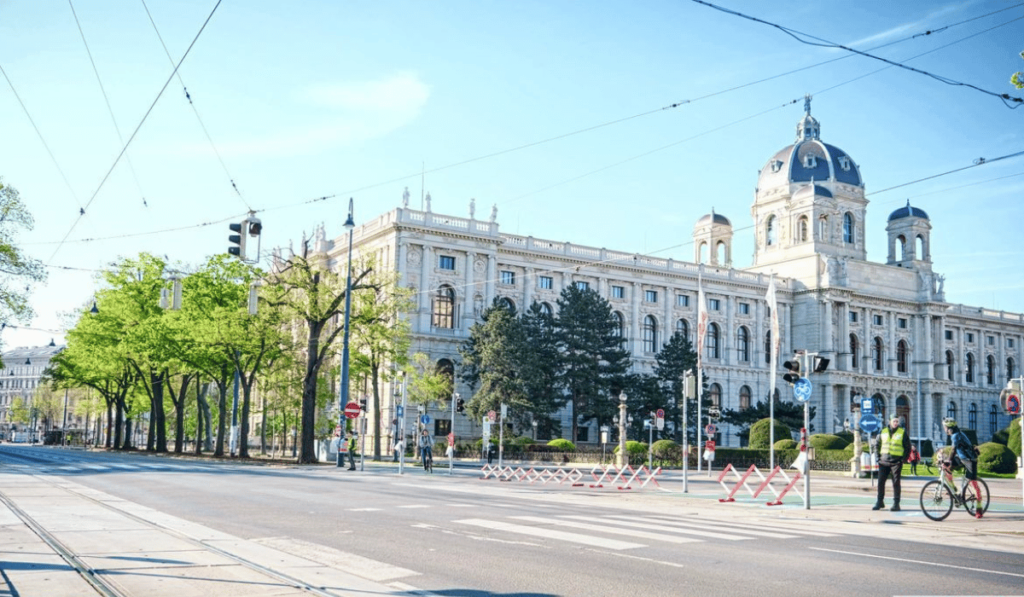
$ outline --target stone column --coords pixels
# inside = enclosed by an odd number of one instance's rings
[[[486,283],[484,301],[484,309],[489,308],[496,296],[497,259],[495,255],[487,255]]]
[[[823,313],[824,321],[822,327],[824,335],[821,345],[822,351],[828,353],[834,352],[833,340],[832,305],[832,301],[827,297],[823,299]]]
[[[643,346],[640,331],[640,306],[642,291],[641,284],[635,281],[632,285],[631,306],[631,336],[632,354],[636,356],[643,354]]]
[[[764,343],[765,335],[771,331],[765,331],[765,315],[766,303],[761,300],[754,301],[755,317],[755,329],[752,333],[753,350],[754,366],[761,368],[767,368],[766,360],[768,356],[764,350],[765,341]]]
[[[474,298],[477,290],[474,283],[474,271],[476,256],[476,252],[467,252],[465,259],[465,282],[463,308],[463,322],[462,329],[468,330],[472,325],[476,318]]]
[[[421,331],[429,331],[431,324],[431,301],[434,293],[433,282],[431,274],[434,256],[432,247],[426,244],[422,245],[420,284],[420,325],[419,327]]]
[[[523,293],[523,303],[520,312],[525,313],[532,303],[535,285],[535,273],[534,268],[530,267],[524,268]]]
[[[921,317],[921,321],[924,328],[924,345],[923,358],[921,360],[925,361],[924,369],[921,375],[921,379],[934,379],[934,369],[935,357],[933,343],[933,324],[931,316],[927,314]],[[919,355],[922,351],[915,349],[915,355]]]
[[[849,351],[850,324],[850,303],[840,303],[838,306],[839,310],[840,332],[839,345],[836,349],[836,360],[839,360],[839,354],[845,354],[842,360],[843,362],[838,368],[844,371],[856,370],[852,363],[852,356]]]
[[[673,315],[674,293],[672,288],[666,286],[664,289],[664,319],[663,332],[660,337],[660,346],[664,346],[675,331],[675,321]]]
[[[725,295],[720,301],[725,304],[726,311],[726,322],[721,334],[722,356],[722,363],[725,365],[731,365],[737,362],[737,355],[735,354],[736,344],[736,335],[737,331],[735,323],[734,312],[735,306],[735,297]]]

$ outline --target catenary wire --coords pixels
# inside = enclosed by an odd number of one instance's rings
[[[130,137],[121,150],[111,166],[86,204],[80,211],[79,216],[75,219],[70,228],[47,262],[51,262],[57,253],[80,221],[85,212],[96,198],[118,163],[136,136],[183,62],[186,58],[220,5],[223,0],[218,0],[215,5],[172,72],[138,124]]]
[[[181,76],[180,71],[175,74],[182,87],[185,96],[194,113],[199,124],[211,147],[227,177],[233,190],[248,210],[252,209],[242,194],[228,168],[222,156],[212,138]],[[147,15],[172,67],[174,66],[174,61],[158,28],[145,0],[141,0],[143,6]]]
[[[1015,109],[1024,103],[1024,99],[1004,93],[993,92],[974,85],[956,80],[902,64],[897,62],[821,38],[803,32],[713,4],[704,0],[691,0],[692,2],[703,5],[721,12],[749,20],[775,28],[789,35],[799,42],[809,45],[840,49],[929,77],[940,82],[953,86],[963,86],[997,98],[1008,108]],[[803,38],[815,40],[821,43],[816,43]]]

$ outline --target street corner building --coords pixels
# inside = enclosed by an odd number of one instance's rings
[[[899,413],[912,436],[945,444],[941,418],[954,416],[984,442],[1010,421],[999,405],[999,392],[1024,359],[1024,317],[1018,314],[945,302],[944,276],[932,269],[930,217],[909,203],[890,213],[886,226],[888,254],[884,263],[867,260],[865,218],[868,202],[859,167],[850,154],[822,140],[820,122],[811,115],[809,100],[796,127],[796,140],[772,155],[759,172],[752,209],[756,249],[751,267],[734,267],[732,259],[733,226],[728,217],[713,212],[699,219],[693,227],[693,262],[621,252],[501,232],[495,208],[487,219],[457,217],[432,212],[429,193],[420,211],[410,208],[407,190],[400,206],[354,228],[354,253],[373,256],[399,273],[400,284],[415,290],[415,307],[407,314],[413,333],[412,351],[428,354],[442,371],[453,372],[459,348],[484,310],[497,298],[518,311],[536,302],[545,310],[553,310],[561,290],[570,285],[593,289],[610,302],[637,371],[652,371],[655,355],[676,331],[696,342],[698,286],[705,291],[709,321],[701,358],[709,383],[707,396],[722,409],[740,410],[768,397],[771,375],[769,362],[770,316],[765,298],[771,274],[775,276],[781,341],[780,362],[798,348],[819,354],[833,363],[826,372],[816,375],[810,404],[816,408],[815,430],[831,434],[851,425],[857,397],[874,397],[876,413]],[[329,241],[320,229],[314,247],[339,268],[344,267],[348,236]],[[435,437],[453,430],[450,410],[442,408],[429,413]],[[458,416],[453,429],[460,438],[481,437],[481,423]],[[738,430],[722,424],[715,439],[721,446],[739,446]],[[393,392],[382,393],[382,420],[391,425],[397,411]],[[595,422],[579,428],[580,442],[599,440]],[[570,412],[562,413],[562,429],[571,428]],[[420,413],[405,412],[410,424]],[[456,385],[464,397],[472,392]]]

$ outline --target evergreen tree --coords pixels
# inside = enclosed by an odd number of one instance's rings
[[[671,409],[666,407],[666,419],[673,422],[673,426],[677,431],[674,439],[682,443],[683,438],[680,431],[682,412],[679,405],[683,403],[684,387],[684,373],[696,371],[697,354],[690,340],[685,336],[676,332],[656,355],[655,376],[660,381],[666,404],[671,405]],[[700,423],[697,419],[697,407],[696,400],[689,400],[687,406],[687,424],[688,436],[692,441],[700,437],[696,429]],[[705,414],[712,405],[707,392],[708,377],[702,379],[702,410]]]
[[[525,338],[522,323],[509,308],[496,300],[483,314],[481,322],[473,325],[470,330],[470,337],[460,350],[463,361],[460,377],[476,390],[473,396],[467,403],[467,410],[474,419],[478,419],[491,410],[497,410],[503,402],[518,415],[532,411],[522,374],[525,369]]]
[[[572,405],[572,442],[578,441],[578,423],[594,419],[609,420],[617,410],[617,396],[630,363],[628,351],[623,348],[618,325],[608,301],[590,289],[582,290],[573,284],[563,290],[558,300],[558,315],[554,322],[561,359],[561,387],[565,390]]]
[[[554,317],[542,309],[539,303],[535,302],[519,317],[524,345],[520,377],[532,410],[532,418],[538,423],[537,428],[538,434],[543,437],[560,437],[561,429],[558,421],[553,415],[566,404],[567,398],[558,386],[559,370],[559,355]]]

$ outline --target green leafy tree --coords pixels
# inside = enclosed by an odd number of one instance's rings
[[[0,323],[6,324],[13,320],[28,320],[33,313],[28,301],[28,289],[25,282],[37,282],[45,279],[45,271],[40,261],[29,257],[16,244],[17,234],[22,230],[32,230],[34,223],[32,216],[21,201],[18,191],[14,187],[6,186],[0,177]]]
[[[1011,76],[1010,82],[1018,89],[1024,89],[1024,73],[1018,71]],[[1024,52],[1021,52],[1020,56],[1024,59]]]
[[[582,290],[573,284],[563,290],[558,300],[558,314],[555,322],[561,364],[560,381],[572,405],[572,441],[577,442],[579,423],[593,419],[601,420],[611,418],[617,407],[617,399],[613,394],[621,386],[623,377],[629,366],[629,352],[623,348],[618,325],[608,301],[591,289]]]

